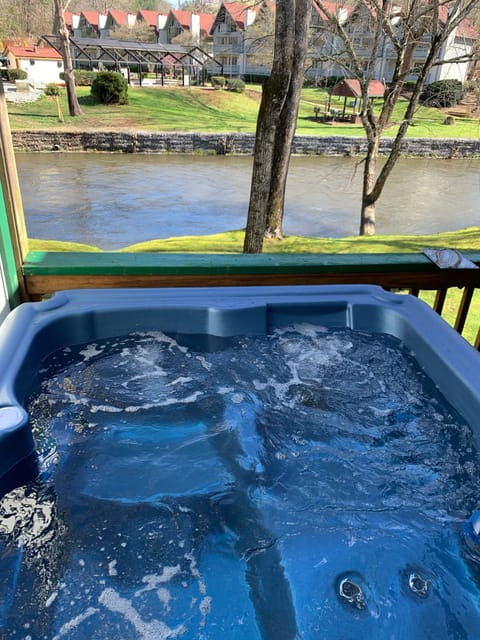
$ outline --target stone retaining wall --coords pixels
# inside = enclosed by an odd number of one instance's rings
[[[14,149],[26,151],[75,151],[173,153],[232,155],[252,155],[255,135],[246,133],[236,134],[130,132],[38,132],[16,131],[12,133]],[[433,139],[409,138],[404,141],[402,149],[404,155],[446,158],[480,157],[480,139]],[[363,155],[366,149],[366,140],[360,137],[334,136],[296,136],[293,146],[293,154],[314,155],[348,156]],[[381,144],[380,153],[387,153],[393,141],[385,138]]]

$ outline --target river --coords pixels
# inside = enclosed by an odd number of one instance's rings
[[[243,228],[246,224],[252,163],[252,157],[201,156],[129,154],[46,153],[17,153],[16,158],[29,237],[80,242],[111,250],[151,239],[185,235],[202,235]],[[377,234],[427,234],[480,225],[480,159],[448,160],[400,158],[377,206]],[[313,236],[341,237],[358,234],[362,169],[361,158],[319,157],[292,157],[287,186],[284,233]]]

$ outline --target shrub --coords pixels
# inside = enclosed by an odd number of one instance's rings
[[[231,78],[226,81],[226,90],[234,92],[241,93],[245,91],[245,83],[242,79],[238,78]]]
[[[92,71],[79,69],[73,71],[74,75],[75,81],[76,86],[91,86],[91,85],[96,74]]]
[[[13,82],[15,82],[15,80],[24,80],[28,78],[28,76],[27,72],[21,69],[8,69],[6,72],[7,77],[8,81]]]
[[[464,94],[463,84],[458,80],[450,79],[452,80],[442,80],[434,82],[426,86],[421,96],[421,102],[429,106],[442,108],[454,106],[460,101]]]
[[[210,80],[212,87],[217,88],[222,88],[224,87],[226,82],[225,77],[221,76],[211,76]]]
[[[57,96],[60,94],[60,90],[59,86],[54,83],[50,83],[45,86],[44,91],[45,95],[50,96]]]
[[[246,82],[250,84],[256,84],[264,86],[263,85],[267,78],[269,77],[264,74],[246,74],[241,77],[246,81],[244,82]]]
[[[97,72],[87,70],[79,69],[75,69],[73,72],[76,87],[77,86],[90,86],[96,73]],[[65,80],[65,73],[61,71],[60,76],[60,80]]]
[[[126,104],[128,101],[128,85],[125,79],[121,73],[108,71],[96,73],[91,86],[91,94],[96,101],[103,104]]]
[[[303,87],[307,88],[312,87],[317,87],[317,86],[322,83],[318,81],[315,77],[309,76],[306,75],[303,80]]]

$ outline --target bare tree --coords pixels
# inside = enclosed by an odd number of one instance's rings
[[[280,218],[275,214],[276,221],[283,216],[283,202],[291,147],[297,119],[300,94],[303,78],[311,10],[311,0],[276,0],[274,55],[271,74],[265,82],[257,120],[256,136],[249,206],[244,245],[244,253],[261,253],[264,236],[271,223],[274,235],[282,235],[277,222],[272,222],[273,211],[281,212]]]
[[[220,2],[216,0],[186,0],[179,3],[179,8],[185,11],[189,11],[193,13],[208,13],[215,14],[219,10]]]
[[[2,0],[2,9],[0,13],[0,38],[3,40],[20,37],[25,38],[31,38],[50,31],[52,22],[52,8],[50,0]]]
[[[275,22],[275,17],[270,5],[262,3],[253,22],[246,27],[243,40],[248,66],[262,67],[270,70],[273,62]]]
[[[347,18],[339,11],[331,12],[331,6],[322,0],[314,0],[324,16],[323,28],[330,37],[330,47],[326,47],[322,61],[335,64],[345,75],[358,81],[362,97],[361,120],[366,133],[367,149],[364,166],[360,228],[360,235],[371,235],[375,233],[375,208],[386,182],[401,153],[402,143],[411,124],[423,90],[433,68],[438,65],[466,62],[471,54],[447,54],[447,44],[480,0],[402,0],[394,6],[390,0],[360,0]],[[414,83],[389,154],[381,169],[377,173],[380,142],[386,127],[390,126],[394,110],[410,76]],[[377,113],[369,96],[370,81],[378,77],[380,64],[387,52],[389,63],[389,80],[381,109]]]
[[[147,23],[137,20],[133,26],[122,25],[115,28],[111,31],[111,38],[122,41],[152,42],[156,41],[155,33]]]
[[[70,116],[79,116],[83,114],[76,94],[70,45],[70,36],[69,31],[66,25],[64,13],[68,6],[69,0],[67,0],[66,6],[62,4],[62,0],[54,0],[55,14],[55,19],[57,26],[64,66],[64,76],[67,92],[69,110]]]

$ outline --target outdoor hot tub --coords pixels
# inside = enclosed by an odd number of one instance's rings
[[[372,286],[303,286],[187,289],[83,290],[60,292],[47,301],[22,305],[11,313],[0,329],[0,605],[1,638],[58,639],[189,639],[429,639],[480,637],[479,507],[480,355],[421,301]]]

